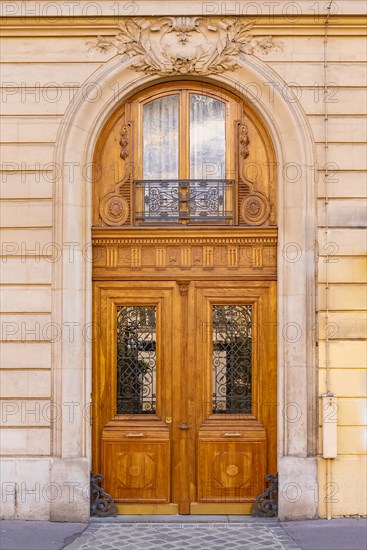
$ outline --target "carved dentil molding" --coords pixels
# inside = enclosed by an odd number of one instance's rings
[[[146,246],[171,246],[175,247],[180,246],[233,246],[250,246],[254,245],[261,246],[276,246],[277,242],[277,236],[271,236],[229,237],[183,237],[179,238],[173,237],[144,237],[140,238],[128,237],[96,237],[91,238],[94,246],[129,246],[133,245]]]
[[[202,75],[219,74],[225,71],[234,71],[238,66],[238,58],[240,54],[251,55],[265,53],[273,49],[278,49],[279,45],[275,43],[271,37],[255,38],[250,32],[255,24],[251,22],[245,22],[238,18],[230,20],[221,20],[196,17],[166,17],[162,18],[131,18],[123,20],[119,25],[120,30],[114,37],[104,37],[98,36],[96,40],[88,43],[90,47],[105,51],[115,50],[118,54],[131,58],[130,69],[152,75],[171,75],[194,74]]]

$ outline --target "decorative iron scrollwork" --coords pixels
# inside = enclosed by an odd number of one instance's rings
[[[226,197],[233,192],[234,180],[225,180],[213,179],[211,180],[138,180],[134,182],[135,203],[137,207],[135,211],[135,222],[139,224],[163,222],[179,223],[183,220],[196,222],[225,223],[233,221],[234,212],[233,199],[229,201]]]
[[[117,414],[154,414],[156,409],[156,306],[117,306]]]
[[[275,475],[267,474],[265,478],[266,484],[271,484],[266,490],[257,497],[254,506],[254,510],[252,515],[255,517],[274,517],[278,515],[278,474]]]
[[[100,474],[95,475],[91,472],[90,483],[90,516],[96,516],[101,517],[116,516],[116,511],[115,504],[113,498],[109,494],[105,492],[101,486],[104,480],[104,476]]]
[[[252,390],[252,305],[214,305],[212,310],[213,316],[213,340],[212,363],[213,389],[212,397],[213,413],[228,414],[251,414]]]

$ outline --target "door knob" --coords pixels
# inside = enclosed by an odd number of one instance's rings
[[[189,425],[186,423],[181,423],[179,426],[180,429],[185,430],[189,429]]]

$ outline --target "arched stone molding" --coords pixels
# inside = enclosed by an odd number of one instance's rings
[[[203,79],[235,90],[254,106],[263,120],[273,141],[278,161],[278,208],[279,216],[278,294],[278,448],[280,483],[279,514],[281,518],[311,518],[317,515],[317,506],[311,486],[317,481],[316,450],[317,425],[315,421],[316,389],[314,332],[315,316],[315,275],[316,205],[313,167],[315,158],[311,131],[300,103],[280,77],[263,62],[252,56],[245,56],[238,70]],[[94,149],[99,133],[112,112],[129,96],[147,85],[173,79],[141,75],[128,69],[128,61],[117,55],[93,74],[78,93],[68,108],[59,131],[55,156],[58,175],[55,188],[55,241],[63,246],[62,260],[54,264],[54,321],[63,325],[77,322],[78,338],[69,339],[70,331],[55,345],[54,362],[54,398],[58,403],[75,402],[72,423],[65,414],[54,428],[54,463],[60,483],[78,475],[84,485],[89,480],[91,431],[89,419],[85,413],[91,394],[92,364],[90,330],[92,307],[90,244],[92,182],[91,171]],[[58,500],[53,519],[76,521],[87,513],[88,502],[84,500],[80,505],[62,507]]]

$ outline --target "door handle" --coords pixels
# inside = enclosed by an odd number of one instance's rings
[[[144,437],[144,433],[129,433],[128,432],[127,437]]]
[[[240,437],[243,435],[240,433],[231,433],[227,432],[229,433],[224,433],[223,436],[226,437]]]
[[[186,423],[182,423],[179,425],[179,429],[185,430],[189,429],[189,425]]]

